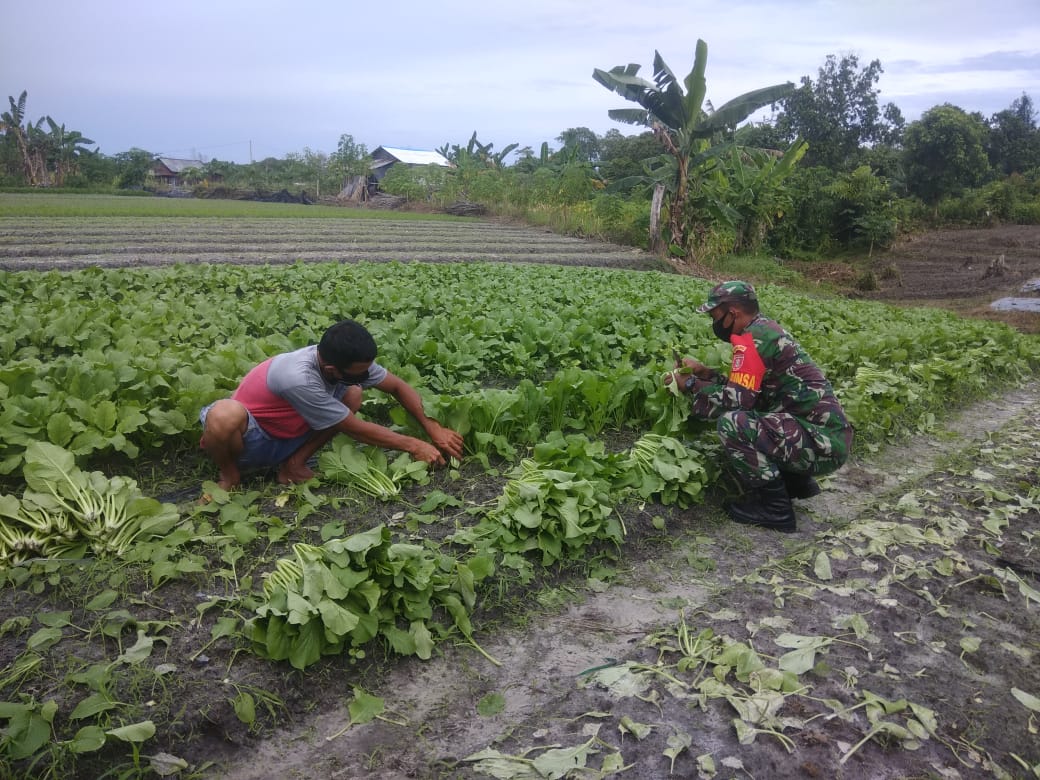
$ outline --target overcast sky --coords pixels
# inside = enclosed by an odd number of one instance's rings
[[[345,133],[372,150],[381,145],[420,149],[467,143],[472,133],[498,151],[513,142],[537,149],[571,127],[587,127],[601,135],[613,127],[628,135],[639,129],[609,120],[607,110],[632,106],[591,79],[593,69],[638,62],[641,76],[650,80],[655,49],[681,79],[692,68],[696,39],[708,43],[707,98],[717,106],[747,91],[808,76],[815,80],[828,55],[856,54],[862,68],[875,58],[881,61],[880,103],[894,102],[909,122],[931,107],[948,102],[989,117],[1025,93],[1040,107],[1040,0],[524,0],[391,0],[360,2],[349,0],[179,0],[116,0],[15,2],[5,8],[0,36],[0,101],[27,91],[26,117],[34,122],[45,114],[90,138],[109,156],[136,147],[167,156],[247,162],[304,150],[332,153]]]

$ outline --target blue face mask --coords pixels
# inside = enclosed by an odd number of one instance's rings
[[[732,317],[733,312],[729,311],[717,319],[713,320],[712,329],[715,336],[719,339],[728,343],[733,335],[735,317]],[[727,316],[731,316],[730,325],[726,326],[723,324]]]

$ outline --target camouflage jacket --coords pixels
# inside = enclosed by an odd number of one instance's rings
[[[786,412],[811,425],[818,425],[835,431],[846,428],[848,424],[843,410],[823,372],[790,334],[774,321],[759,314],[740,335],[733,335],[731,339],[734,349],[731,371],[728,378],[718,373],[709,380],[697,380],[691,390],[693,416],[702,419],[715,419],[726,411],[743,409],[761,412]]]

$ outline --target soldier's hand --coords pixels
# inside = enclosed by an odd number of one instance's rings
[[[693,358],[684,358],[683,363],[683,368],[680,372],[687,374],[692,374],[704,380],[711,375],[712,370],[707,366]]]

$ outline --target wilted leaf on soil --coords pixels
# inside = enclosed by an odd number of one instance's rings
[[[832,573],[830,559],[826,552],[820,551],[816,557],[814,565],[814,571],[818,579],[824,580],[828,580],[832,579]]]
[[[179,757],[163,752],[149,756],[149,764],[151,769],[159,776],[164,777],[176,774],[189,768],[187,761]]]
[[[138,629],[137,634],[137,640],[134,645],[123,652],[117,659],[118,662],[134,665],[148,658],[151,654],[154,644],[154,639],[146,635],[144,629]]]
[[[981,638],[967,636],[960,639],[959,644],[962,651],[966,653],[976,653],[981,645]]]
[[[545,780],[542,776],[533,766],[530,760],[521,756],[512,756],[493,749],[486,749],[466,757],[461,760],[474,762],[474,770],[501,780]]]
[[[590,675],[584,685],[597,684],[606,689],[619,698],[643,695],[651,683],[645,673],[634,671],[628,663],[621,665],[598,670]]]
[[[636,737],[637,740],[641,740],[647,737],[653,731],[653,726],[636,722],[627,716],[623,716],[620,720],[619,725],[619,729],[623,735],[629,733]]]
[[[794,648],[780,657],[778,665],[781,670],[801,674],[812,669],[815,664],[815,656],[817,652],[831,644],[834,640],[829,637],[802,636],[788,633],[779,635],[774,641],[780,647]]]
[[[678,732],[668,737],[667,743],[669,747],[663,752],[666,757],[670,758],[670,774],[674,772],[674,763],[678,755],[690,747],[692,743],[692,737],[688,734],[684,732]]]
[[[348,706],[348,711],[350,715],[352,725],[367,723],[384,713],[385,704],[383,699],[369,694],[355,685],[353,689],[354,697]]]
[[[1040,712],[1040,698],[1014,687],[1011,690],[1012,694],[1018,701],[1031,710],[1036,712]]]
[[[569,776],[572,771],[586,767],[588,758],[598,752],[593,746],[596,741],[595,736],[587,742],[580,745],[568,748],[557,748],[548,750],[533,760],[533,764],[540,777],[553,780]]]
[[[505,706],[505,698],[501,693],[493,692],[486,695],[480,699],[477,705],[477,713],[485,718],[497,714],[503,710]]]

